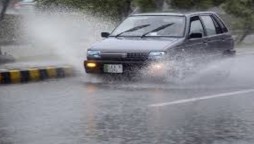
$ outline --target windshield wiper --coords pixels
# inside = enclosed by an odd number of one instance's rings
[[[151,33],[160,31],[175,24],[176,23],[168,23],[170,24],[166,24],[161,26],[157,28],[142,35],[141,38],[142,38]]]
[[[115,37],[118,37],[125,33],[130,32],[136,31],[143,28],[150,26],[150,24],[145,24],[147,25],[143,25],[137,26],[122,32],[116,35]]]

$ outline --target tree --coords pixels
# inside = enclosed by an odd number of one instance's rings
[[[224,5],[223,7],[227,13],[232,15],[236,17],[238,20],[234,24],[235,28],[243,30],[237,41],[239,43],[241,43],[248,35],[253,33],[254,31],[254,0],[228,0]]]
[[[114,18],[118,18],[125,17],[130,13],[132,0],[39,0],[39,4],[45,6],[50,6],[52,5],[75,8],[82,10],[85,10],[90,13],[96,15],[102,15],[108,17]]]
[[[154,0],[135,0],[134,3],[137,7],[138,6],[141,12],[146,12],[155,10],[156,6],[156,4]]]
[[[163,6],[164,0],[39,0],[40,4],[48,6],[53,5],[51,4],[57,5],[68,6],[76,8],[83,10],[86,10],[91,13],[96,15],[96,14],[105,16],[113,18],[120,19],[120,20],[126,17],[133,11],[132,7],[139,7],[141,12],[153,11]]]
[[[206,10],[212,7],[218,6],[225,2],[227,0],[167,0],[168,3],[174,8],[182,10]]]
[[[0,21],[4,19],[5,13],[7,9],[10,2],[10,0],[3,0],[1,1],[2,5],[2,9],[0,15]]]
[[[132,8],[139,8],[140,12],[147,12],[151,11],[162,10],[163,5],[166,1],[173,9],[177,9],[182,11],[199,10],[207,10],[207,9],[220,6],[222,8],[229,14],[237,18],[238,20],[236,24],[234,24],[236,28],[243,30],[243,31],[239,38],[239,42],[241,42],[250,34],[254,32],[254,0],[38,0],[41,4],[45,5],[52,5],[50,4],[70,6],[79,9],[86,10],[91,13],[97,15],[101,15],[119,20],[121,20],[129,15],[133,10]]]
[[[5,13],[10,2],[10,0],[3,0],[1,1],[2,5],[2,9],[0,15],[0,21],[2,21],[4,19]],[[2,50],[0,46],[0,57],[2,54]]]

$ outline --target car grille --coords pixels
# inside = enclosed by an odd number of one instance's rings
[[[103,54],[102,52],[102,58],[100,59],[104,60],[108,60],[123,61],[142,61],[147,60],[148,56],[148,54],[146,53],[125,53],[125,57],[123,53],[117,53],[119,54],[113,53],[105,53]]]
[[[127,56],[128,59],[139,59],[144,60],[148,58],[148,54],[144,53],[128,53]]]

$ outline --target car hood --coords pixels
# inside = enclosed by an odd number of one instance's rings
[[[131,52],[142,52],[159,51],[165,51],[169,48],[174,46],[176,43],[180,41],[180,39],[178,38],[150,38],[142,39],[120,38],[108,38],[106,39],[93,45],[91,49],[94,50],[98,50],[102,52],[103,53],[108,53]]]

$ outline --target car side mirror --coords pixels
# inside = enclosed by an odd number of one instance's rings
[[[189,39],[193,39],[202,38],[203,34],[202,36],[202,33],[192,33],[189,35]]]
[[[106,32],[102,32],[101,35],[102,38],[108,38],[110,34],[111,33]]]

